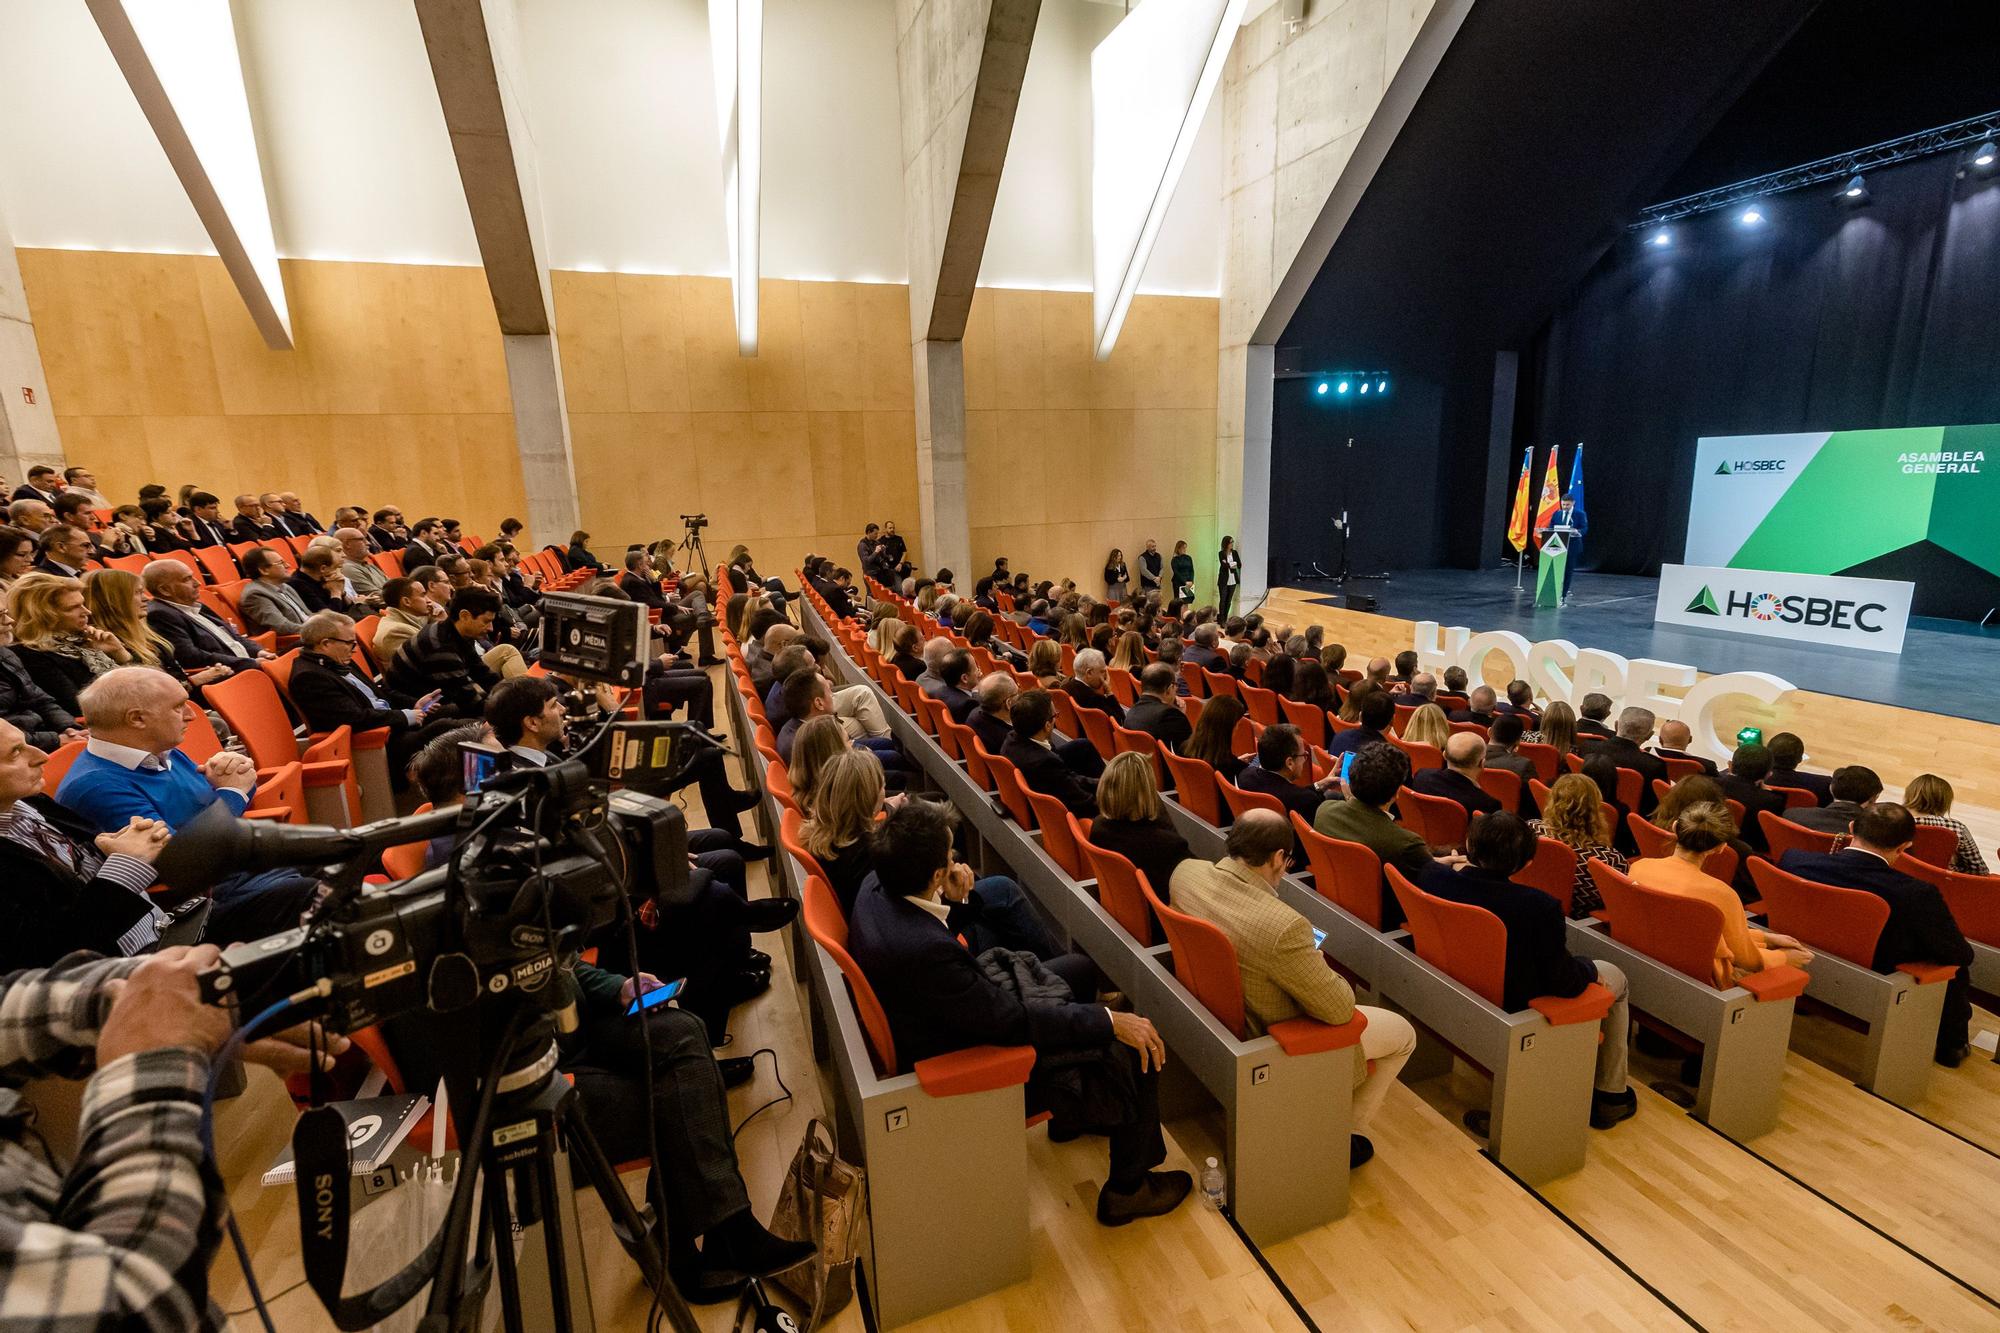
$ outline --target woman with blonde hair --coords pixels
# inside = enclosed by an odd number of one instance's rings
[[[1604,904],[1588,869],[1588,860],[1596,859],[1619,871],[1627,870],[1628,859],[1613,847],[1613,831],[1597,785],[1582,774],[1564,773],[1551,788],[1539,819],[1529,821],[1532,832],[1561,841],[1576,853],[1571,912],[1573,919],[1584,919]]]
[[[1042,688],[1049,689],[1059,688],[1062,678],[1060,667],[1060,647],[1053,638],[1037,638],[1029,650],[1026,670],[1035,677]]]
[[[895,636],[902,625],[895,604],[884,601],[877,606],[873,614],[869,633],[871,642],[878,653],[885,657],[893,656]]]
[[[127,570],[102,568],[87,572],[81,581],[91,624],[114,636],[130,653],[130,664],[157,667],[173,661],[170,644],[152,628],[145,618],[140,596],[140,578]],[[226,667],[216,667],[210,679],[218,679],[232,674]]]
[[[794,735],[791,761],[785,772],[793,793],[793,798],[802,815],[810,816],[814,808],[814,796],[820,785],[824,767],[836,756],[852,749],[837,715],[827,714],[806,720]]]
[[[1522,743],[1546,744],[1556,749],[1559,757],[1576,751],[1576,713],[1568,703],[1557,700],[1550,703],[1543,712],[1538,728],[1523,735]]]
[[[1738,976],[1786,964],[1804,968],[1813,957],[1795,937],[1750,928],[1738,894],[1728,885],[1701,869],[1707,855],[1734,838],[1736,824],[1720,802],[1700,802],[1682,808],[1674,824],[1675,846],[1670,856],[1643,859],[1632,864],[1628,874],[1643,887],[1700,899],[1716,907],[1722,916],[1722,929],[1716,945],[1713,980],[1720,989],[1732,986]]]
[[[1109,667],[1121,669],[1137,674],[1148,664],[1144,638],[1137,629],[1127,629],[1117,637],[1113,651],[1110,655]]]
[[[844,913],[851,915],[857,895],[873,867],[867,841],[883,804],[885,790],[881,765],[870,752],[847,747],[842,737],[842,748],[817,765],[810,811],[800,830],[801,841],[824,871]],[[827,716],[813,721],[833,723],[833,735],[840,736],[837,719]],[[801,729],[798,740],[804,741],[807,730]],[[795,789],[797,763],[793,770]]]
[[[1130,751],[1113,756],[1097,783],[1098,818],[1092,824],[1089,840],[1094,847],[1123,856],[1134,864],[1164,901],[1173,869],[1193,855],[1187,842],[1168,818],[1158,792],[1154,763],[1149,755]]]
[[[114,635],[92,624],[81,581],[37,571],[22,576],[8,589],[7,604],[15,623],[15,653],[34,681],[73,717],[83,714],[77,696],[90,682],[119,666],[135,664],[131,650]]]
[[[1450,723],[1442,708],[1433,703],[1427,703],[1417,708],[1405,726],[1403,737],[1406,741],[1430,745],[1442,751],[1450,735]]]
[[[1957,843],[1950,869],[1963,874],[1986,875],[1988,870],[1976,841],[1965,824],[1949,815],[1955,794],[1949,782],[1940,776],[1927,773],[1913,778],[1905,789],[1903,803],[1918,824],[1950,828],[1956,832]]]

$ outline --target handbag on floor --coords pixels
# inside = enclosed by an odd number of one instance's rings
[[[814,1259],[772,1277],[771,1283],[796,1300],[806,1315],[800,1326],[809,1333],[844,1308],[854,1295],[854,1270],[866,1213],[866,1177],[863,1169],[838,1157],[834,1136],[828,1122],[816,1117],[811,1120],[786,1175],[769,1228],[781,1238],[809,1240],[819,1247]]]

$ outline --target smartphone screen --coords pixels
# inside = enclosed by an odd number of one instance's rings
[[[670,1001],[678,995],[685,985],[685,979],[677,979],[647,991],[638,996],[627,1009],[627,1016],[636,1016],[645,1010]]]
[[[1344,784],[1349,778],[1350,770],[1355,757],[1355,751],[1351,750],[1343,753],[1339,770],[1339,778]]]
[[[1315,940],[1315,947],[1322,947],[1327,934],[1326,930],[1315,927],[1312,930]]]

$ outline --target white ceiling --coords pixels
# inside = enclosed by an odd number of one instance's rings
[[[526,106],[536,146],[550,264],[555,267],[720,275],[728,270],[703,0],[519,0]],[[280,254],[305,258],[477,264],[476,249],[411,0],[236,0]],[[893,0],[766,0],[764,276],[904,282]],[[19,246],[209,253],[212,249],[81,0],[0,0],[0,208]],[[1087,290],[1090,284],[1089,51],[1121,18],[1120,10],[1086,0],[1045,0],[981,273],[984,285]],[[1141,290],[1208,294],[1219,291],[1220,99],[1201,134]]]

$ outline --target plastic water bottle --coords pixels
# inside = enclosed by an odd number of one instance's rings
[[[1211,1156],[1207,1158],[1200,1182],[1202,1193],[1209,1207],[1220,1212],[1225,1204],[1225,1177],[1216,1157]]]

